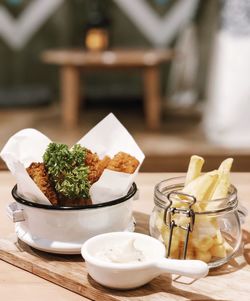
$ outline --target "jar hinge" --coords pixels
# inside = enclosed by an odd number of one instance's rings
[[[173,236],[173,232],[175,227],[178,227],[186,231],[186,237],[185,235],[183,254],[182,259],[186,259],[188,244],[189,239],[189,235],[193,230],[194,225],[195,221],[195,213],[192,207],[196,202],[196,198],[193,196],[180,192],[176,191],[175,191],[168,193],[167,197],[169,201],[169,205],[166,208],[164,212],[164,222],[167,226],[169,229],[169,235],[167,251],[167,257],[170,257]],[[189,218],[190,218],[189,222],[185,225],[181,225],[177,224],[174,218],[175,214],[180,214],[184,215]],[[174,201],[175,202],[182,202],[188,208],[177,208],[173,206]]]

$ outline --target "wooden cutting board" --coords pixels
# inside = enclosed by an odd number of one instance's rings
[[[146,301],[174,300],[236,300],[237,296],[241,296],[241,300],[248,300],[250,290],[245,286],[248,281],[249,267],[245,270],[247,264],[242,254],[243,249],[239,253],[237,260],[231,260],[229,264],[215,270],[207,277],[198,281],[191,282],[183,277],[179,278],[165,274],[158,277],[145,286],[137,289],[126,291],[118,291],[105,288],[94,281],[88,274],[83,260],[80,255],[59,255],[51,254],[33,249],[21,241],[16,239],[16,235],[13,233],[4,239],[0,239],[0,259],[1,259],[18,267],[92,300],[113,301],[122,301],[129,300],[137,301],[141,300]],[[137,222],[136,232],[144,233],[148,234],[148,222],[149,216],[140,212],[135,212],[135,217]],[[245,272],[239,274],[239,272],[243,267]],[[217,299],[219,295],[224,297]],[[232,285],[235,286],[232,292]],[[215,293],[211,297],[211,292]],[[233,275],[234,281],[231,282]],[[248,234],[248,232],[243,233]]]
[[[83,260],[80,255],[65,255],[51,254],[37,250],[28,246],[28,245],[17,239],[14,233],[13,234],[4,239],[0,239],[0,258],[5,261],[43,278],[92,300],[125,300],[129,297],[133,296],[133,297],[148,295],[152,288],[151,286],[128,292],[116,292],[105,288],[97,284],[88,274]],[[147,233],[148,223],[148,216],[139,212],[136,216],[138,222],[136,232]],[[164,286],[172,280],[166,276],[164,278]],[[161,280],[154,284],[158,286]]]

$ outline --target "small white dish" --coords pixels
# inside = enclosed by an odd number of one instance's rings
[[[206,276],[209,270],[207,263],[197,260],[182,260],[166,259],[165,256],[166,251],[164,245],[156,239],[147,235],[137,233],[121,232],[113,232],[95,236],[86,241],[82,246],[81,253],[85,260],[87,269],[90,276],[97,282],[109,288],[122,289],[130,289],[139,287],[149,282],[156,277],[163,273],[170,273],[190,277],[196,279]],[[145,261],[124,263],[109,262],[99,257],[98,255],[105,247],[110,246],[110,248],[120,243],[123,243],[131,239],[135,240],[139,249],[144,252],[149,253]]]

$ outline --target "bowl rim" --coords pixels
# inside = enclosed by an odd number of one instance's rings
[[[76,206],[59,206],[49,205],[32,202],[18,195],[17,188],[17,183],[12,189],[11,193],[14,199],[19,203],[30,207],[43,209],[50,210],[71,211],[69,210],[92,209],[101,208],[113,206],[124,202],[130,199],[134,196],[137,191],[137,186],[134,182],[125,196],[118,198],[114,200],[97,204],[90,205]]]

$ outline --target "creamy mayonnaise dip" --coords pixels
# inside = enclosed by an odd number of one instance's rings
[[[95,255],[96,257],[100,259],[108,262],[119,263],[129,263],[142,262],[146,260],[146,256],[142,250],[136,248],[135,243],[135,239],[130,239],[123,242],[112,244],[103,248],[103,249],[98,251]]]

